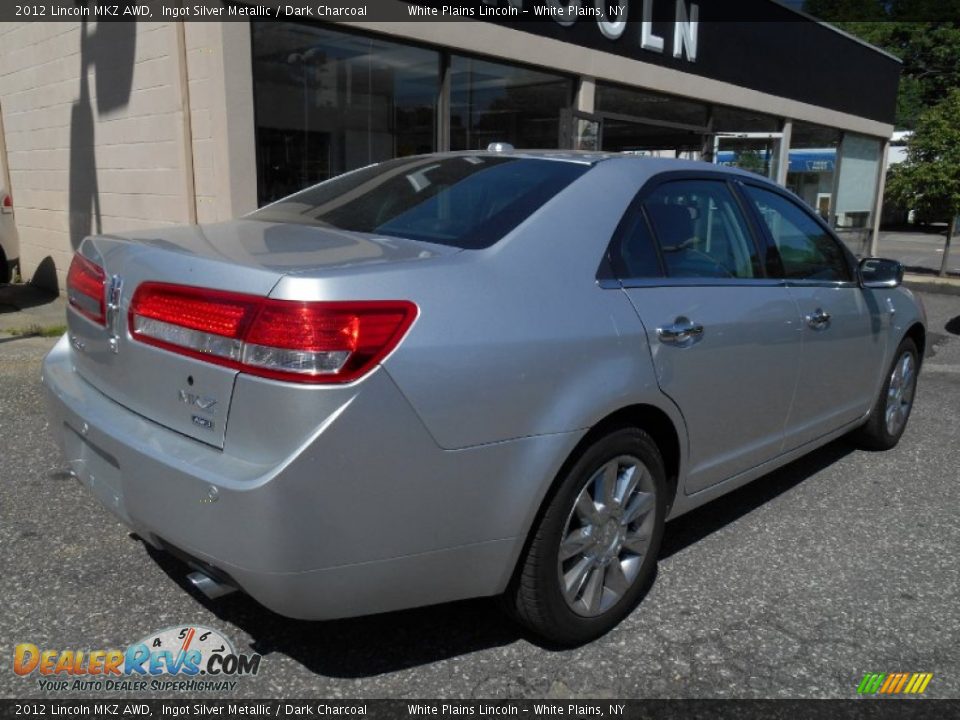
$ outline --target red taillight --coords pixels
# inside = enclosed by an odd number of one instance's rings
[[[0,206],[3,210],[7,212],[11,212],[13,208],[12,196],[8,194],[5,194],[2,199],[2,202],[0,202]]]
[[[261,376],[282,380],[316,383],[346,383],[363,376],[396,347],[416,317],[417,307],[408,301],[302,302],[267,299],[249,295],[159,283],[144,283],[137,290],[131,303],[129,321],[131,336],[145,343]]]
[[[248,296],[176,285],[145,283],[139,287],[134,297],[131,311],[142,317],[162,321],[195,331],[237,339],[241,338],[244,330],[254,311],[254,304]]]
[[[105,288],[106,275],[103,269],[88,259],[77,253],[73,258],[68,272],[67,283],[68,304],[81,314],[99,325],[106,325]]]

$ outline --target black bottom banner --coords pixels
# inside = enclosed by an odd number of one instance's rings
[[[960,700],[906,699],[863,699],[855,700],[528,700],[516,701],[490,700],[451,701],[431,700],[176,700],[118,700],[109,701],[81,699],[29,700],[0,699],[0,718],[136,718],[295,718],[346,717],[382,719],[543,717],[580,718],[601,718],[621,720],[709,720],[730,718],[738,720],[767,719],[800,720],[805,718],[846,719],[877,719],[896,718],[906,720],[960,718]]]

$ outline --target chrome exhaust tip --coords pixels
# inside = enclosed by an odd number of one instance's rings
[[[187,580],[198,590],[209,599],[216,599],[237,591],[235,586],[219,581],[200,571],[195,571],[187,574]]]

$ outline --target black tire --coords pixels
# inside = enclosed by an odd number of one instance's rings
[[[0,251],[0,284],[6,284],[12,281],[12,275],[13,265],[7,261],[5,254],[1,248]]]
[[[634,607],[645,592],[654,573],[663,533],[667,501],[667,486],[663,461],[659,450],[648,434],[637,428],[623,428],[601,437],[582,451],[577,459],[563,471],[528,542],[528,546],[504,599],[512,615],[522,624],[548,642],[564,646],[579,645],[603,635],[619,623]],[[637,572],[620,596],[602,587],[600,593],[611,605],[594,616],[585,616],[575,611],[561,591],[561,562],[589,562],[587,558],[580,555],[560,561],[560,543],[571,522],[577,523],[574,505],[588,486],[593,487],[603,468],[612,464],[616,472],[618,488],[625,487],[626,469],[634,457],[649,471],[622,500],[622,515],[630,505],[630,500],[646,496],[644,506],[653,508],[643,512],[635,525],[620,525],[621,530],[650,538],[644,555],[635,555],[625,548],[629,572]],[[617,520],[607,517],[593,542],[600,544],[602,533],[626,521],[622,516]],[[605,582],[607,569],[621,560],[617,556],[606,560],[600,582]],[[585,596],[589,571],[582,582]],[[611,548],[617,547],[615,530]],[[618,553],[616,549],[607,549],[606,554]],[[606,508],[594,503],[593,508]],[[625,473],[620,475],[621,462]],[[602,564],[604,558],[593,560]],[[640,493],[641,485],[648,490]],[[619,577],[626,578],[622,570]]]
[[[897,349],[892,362],[886,373],[884,382],[866,423],[852,433],[851,438],[860,448],[871,450],[887,450],[897,445],[907,425],[912,408],[920,366],[920,360],[916,345],[911,338],[906,337],[901,342]],[[910,356],[913,370],[911,381],[910,396],[902,421],[891,431],[887,423],[887,402],[895,369],[903,360],[905,356]]]

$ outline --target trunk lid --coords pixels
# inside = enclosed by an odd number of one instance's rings
[[[243,220],[209,226],[180,227],[86,238],[79,253],[101,267],[106,274],[107,323],[105,328],[72,309],[68,310],[68,328],[77,373],[109,398],[152,421],[222,450],[237,370],[190,357],[135,340],[129,333],[128,316],[132,296],[141,283],[150,281],[193,286],[267,297],[284,275],[297,270],[350,275],[352,268],[422,260],[453,253],[457,250],[394,238],[380,238],[336,230]]]

